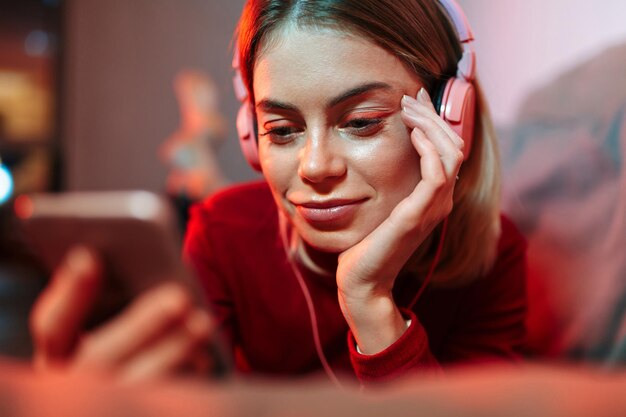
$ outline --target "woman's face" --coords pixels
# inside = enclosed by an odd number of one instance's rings
[[[344,251],[359,242],[387,218],[396,205],[412,191],[420,179],[419,158],[410,141],[409,132],[401,120],[401,98],[405,94],[414,96],[422,85],[416,75],[407,69],[397,57],[368,40],[327,30],[292,29],[282,34],[259,54],[254,69],[254,92],[259,135],[259,155],[263,172],[278,206],[291,222],[302,239],[310,245],[322,251],[336,253]]]

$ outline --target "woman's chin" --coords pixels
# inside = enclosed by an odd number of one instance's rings
[[[316,251],[323,252],[330,254],[338,255],[358,243],[361,239],[358,238],[347,232],[318,232],[316,233],[309,234],[302,236],[302,237],[306,244]]]

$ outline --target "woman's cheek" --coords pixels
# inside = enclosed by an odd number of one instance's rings
[[[265,179],[274,193],[279,193],[284,194],[286,191],[290,182],[290,179],[297,175],[297,157],[285,147],[274,147],[262,140],[259,144],[259,158],[263,173]]]
[[[414,172],[415,168],[419,166],[419,157],[410,140],[410,136],[405,127],[400,120],[399,123],[391,124],[374,137],[354,141],[349,151],[350,157],[352,161],[378,177],[388,178],[389,177],[396,178],[399,173],[404,172]]]

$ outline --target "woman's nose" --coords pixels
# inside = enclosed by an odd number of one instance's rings
[[[337,142],[337,138],[333,138],[331,134],[312,133],[308,134],[304,147],[300,150],[298,174],[301,178],[312,183],[319,183],[332,178],[338,178],[344,176],[346,172],[346,163],[340,147]]]

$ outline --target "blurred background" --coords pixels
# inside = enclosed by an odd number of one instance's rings
[[[232,91],[231,38],[244,0],[0,0],[0,159],[13,178],[12,196],[35,191],[142,189],[170,193],[172,166],[193,164],[167,145],[210,128],[210,161],[219,169],[220,185],[257,178],[240,153],[234,122],[238,105]],[[587,244],[613,242],[601,256],[623,256],[623,238],[608,236],[610,226],[624,231],[622,165],[625,138],[621,123],[626,95],[614,96],[624,90],[626,67],[614,59],[625,56],[626,30],[626,3],[622,0],[460,0],[475,32],[479,71],[503,145],[503,164],[505,173],[504,208],[515,218],[531,241],[531,255],[541,248],[566,248],[557,255],[571,261],[587,246],[577,246],[574,252],[554,238],[545,246],[533,246],[533,237],[546,211],[556,219],[569,218],[568,224],[551,232],[557,236],[577,219],[569,211],[555,211],[552,199],[555,189],[542,186],[556,178],[556,187],[579,181],[590,191],[594,176],[576,176],[582,165],[587,173],[599,173],[612,181],[608,193],[614,197],[597,204],[595,193],[581,194],[580,186],[557,202],[590,200],[590,209],[579,214],[595,228],[594,218],[604,218],[607,232]],[[25,316],[26,302],[10,310],[16,299],[30,300],[40,286],[40,279],[12,281],[14,275],[41,277],[41,270],[20,271],[29,255],[18,248],[5,203],[1,225],[0,308],[11,312],[0,314],[0,353],[28,356]],[[536,337],[553,347],[575,339],[598,317],[592,315],[569,323],[567,317],[590,288],[569,277],[557,276],[538,286],[562,289],[564,279],[578,284],[549,312],[541,307],[533,317],[570,330],[564,338],[549,341],[551,328]],[[597,155],[590,165],[573,157],[574,170],[561,177],[537,143],[549,144],[557,155],[572,137],[580,139],[577,155]],[[207,95],[197,98],[200,108],[208,103],[212,116],[195,123],[186,102],[181,73],[207,87]],[[626,268],[622,263],[605,272],[573,266],[586,274],[610,276],[611,285],[605,286],[591,304],[606,304],[607,293],[623,294]],[[616,341],[626,334],[626,328],[620,318],[611,331]],[[546,195],[541,206],[523,199],[528,196]],[[544,177],[527,179],[529,170],[547,173]],[[553,263],[551,257],[537,268],[554,277],[554,271],[545,271],[545,264]],[[569,230],[570,239],[589,235],[584,227],[576,237]],[[586,108],[572,108],[572,103],[588,101]],[[582,131],[590,134],[580,136],[582,120],[589,120]],[[599,265],[594,257],[587,268]],[[596,62],[608,62],[606,71]],[[197,188],[209,192],[208,184]]]

